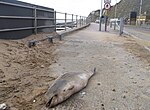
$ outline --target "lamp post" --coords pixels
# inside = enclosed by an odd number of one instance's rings
[[[115,12],[115,19],[117,16],[117,0],[116,1]]]
[[[102,7],[103,3],[103,0],[101,0],[101,5],[100,14],[100,18],[99,27],[99,31],[101,31],[101,27],[102,19],[102,9],[103,11]]]

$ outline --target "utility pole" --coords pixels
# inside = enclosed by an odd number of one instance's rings
[[[102,19],[102,12],[103,8],[102,10],[103,0],[101,0],[101,5],[100,14],[99,18],[100,16],[99,21],[100,19],[99,26],[99,31],[101,31],[101,27]]]
[[[143,0],[140,0],[140,4],[139,15],[139,25],[141,25],[140,19],[141,19],[142,8]]]

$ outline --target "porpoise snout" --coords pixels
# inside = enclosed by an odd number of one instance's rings
[[[50,108],[56,105],[57,103],[57,96],[58,98],[57,94],[49,97],[48,98],[48,99],[46,103],[46,107]]]

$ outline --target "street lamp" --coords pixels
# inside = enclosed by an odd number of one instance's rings
[[[117,16],[117,0],[116,1],[115,12],[115,19]]]
[[[101,26],[102,20],[101,16],[102,18],[102,10],[103,0],[101,0],[101,5],[100,14],[100,18],[99,27],[99,31],[101,31]]]

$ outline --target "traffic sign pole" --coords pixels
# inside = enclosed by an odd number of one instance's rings
[[[104,0],[105,5],[104,6],[105,9],[107,14],[109,13],[107,12],[111,7],[110,2],[111,4],[111,0]],[[101,0],[101,5],[100,14],[100,18],[99,27],[99,31],[101,31],[101,30],[102,25],[101,27],[102,20],[102,14],[103,8],[102,10],[103,0]],[[105,19],[105,31],[107,31],[107,22],[108,18],[106,14]]]
[[[107,31],[107,27],[108,17],[107,16],[108,10],[106,10],[105,17],[105,31]]]
[[[105,31],[107,31],[107,27],[108,17],[108,11],[111,7],[110,2],[111,4],[111,0],[106,0],[103,2],[105,2],[104,6],[105,10]]]

